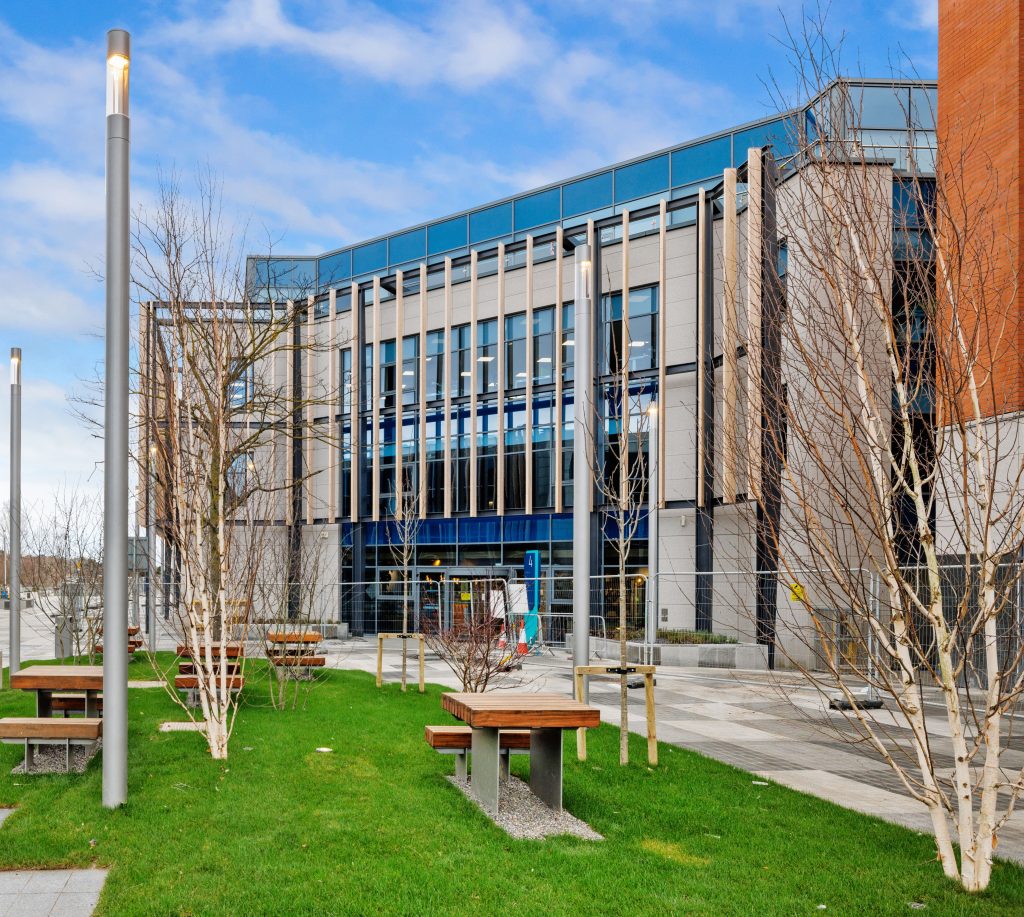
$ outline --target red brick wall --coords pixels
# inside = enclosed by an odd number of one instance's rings
[[[940,178],[954,215],[953,219],[967,240],[955,300],[962,324],[976,339],[981,364],[992,371],[982,396],[986,414],[1024,409],[1024,325],[1021,320],[1024,292],[1015,292],[1021,268],[1022,209],[1020,166],[1024,121],[1022,117],[1022,4],[1008,0],[939,0],[939,83],[938,124],[941,155]]]

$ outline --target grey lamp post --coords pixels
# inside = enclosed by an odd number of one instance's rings
[[[648,451],[648,572],[647,588],[648,609],[645,639],[647,645],[648,663],[653,662],[653,645],[656,639],[658,616],[659,531],[658,526],[659,480],[659,413],[657,403],[652,403],[648,410],[649,424]]]
[[[106,329],[104,453],[104,569],[103,658],[104,716],[102,800],[105,807],[116,808],[127,800],[127,701],[128,519],[129,427],[128,404],[129,382],[129,83],[130,37],[126,31],[114,29],[107,33],[106,197]]]
[[[591,536],[590,532],[591,456],[587,446],[592,424],[592,400],[593,374],[591,348],[592,308],[592,265],[590,245],[586,243],[575,246],[574,354],[573,505],[573,666],[589,665]],[[576,699],[585,702],[588,692],[585,678],[582,697]]]
[[[11,348],[11,355],[10,466],[9,533],[9,562],[10,566],[9,587],[9,676],[15,675],[20,670],[20,618],[21,606],[20,583],[21,545],[21,348]]]

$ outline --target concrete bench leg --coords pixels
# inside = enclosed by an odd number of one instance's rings
[[[455,755],[455,776],[461,780],[468,780],[468,752],[464,750]]]
[[[502,749],[500,753],[499,778],[501,782],[508,781],[510,774],[510,762],[511,754],[509,749]]]
[[[530,786],[535,795],[556,811],[562,811],[562,733],[560,729],[532,729],[530,751]]]
[[[472,731],[472,744],[471,748],[473,757],[472,792],[483,808],[493,816],[498,813],[499,783],[499,752],[500,742],[498,729],[488,727],[480,728],[474,727]]]

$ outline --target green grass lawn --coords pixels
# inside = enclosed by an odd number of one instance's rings
[[[1024,869],[998,863],[989,893],[972,898],[942,878],[931,839],[775,785],[755,786],[750,774],[664,744],[659,767],[617,765],[617,732],[606,726],[591,733],[588,762],[576,762],[572,735],[566,737],[565,806],[605,836],[603,843],[561,838],[544,841],[512,841],[444,779],[453,771],[453,758],[436,754],[423,741],[423,725],[451,721],[440,709],[440,688],[402,695],[395,684],[376,690],[372,675],[329,671],[299,711],[275,712],[266,705],[266,676],[252,664],[228,763],[213,763],[196,734],[157,732],[158,722],[184,717],[160,689],[130,691],[129,803],[116,813],[102,809],[99,761],[79,776],[26,777],[9,774],[23,753],[17,746],[0,746],[0,803],[19,807],[0,830],[0,868],[104,865],[112,868],[97,912],[104,914],[429,914],[448,913],[591,914],[815,914],[822,903],[829,914],[907,914],[918,901],[932,914],[1020,914],[1024,908]],[[0,691],[0,715],[31,715],[30,694]],[[147,677],[152,669],[141,658],[130,665],[131,678]],[[634,736],[633,759],[645,762],[644,740]],[[518,757],[512,769],[524,776],[529,764]],[[317,746],[331,746],[334,754],[315,753]]]

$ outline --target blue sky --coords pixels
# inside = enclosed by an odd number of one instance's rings
[[[775,74],[783,88],[790,83],[781,12],[797,24],[802,4],[785,0],[559,0],[551,2],[335,2],[331,0],[204,0],[112,2],[101,0],[0,0],[0,360],[16,345],[24,349],[24,476],[27,499],[41,501],[65,478],[100,487],[101,446],[70,415],[65,399],[102,360],[104,87],[105,31],[119,26],[132,32],[133,197],[143,208],[151,201],[160,171],[178,171],[185,185],[198,166],[208,164],[222,181],[227,211],[252,241],[250,248],[314,254],[769,114],[779,108],[764,84]],[[845,1],[829,10],[829,31],[844,36],[844,69],[882,78],[897,70],[935,77],[937,0]],[[0,399],[0,475],[7,486],[7,395]]]

